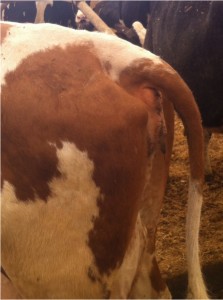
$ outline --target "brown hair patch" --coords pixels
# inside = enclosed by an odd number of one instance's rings
[[[1,37],[0,43],[2,44],[7,36],[9,33],[10,35],[10,31],[9,31],[12,26],[12,25],[1,23],[0,22],[1,31],[1,35],[0,39]]]

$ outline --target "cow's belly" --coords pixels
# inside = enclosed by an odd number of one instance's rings
[[[92,162],[88,159],[87,154],[79,151],[73,144],[64,143],[62,149],[57,151],[59,162],[59,169],[62,174],[60,178],[54,178],[50,184],[51,195],[46,202],[40,199],[23,202],[17,199],[12,184],[4,182],[2,194],[2,266],[21,295],[26,298],[105,298],[111,295],[118,298],[127,297],[133,281],[141,254],[145,237],[140,220],[137,221],[136,227],[128,250],[121,266],[109,275],[100,276],[94,263],[94,256],[88,245],[88,234],[93,226],[93,220],[98,214],[97,200],[101,191],[95,184],[92,177],[94,167]]]

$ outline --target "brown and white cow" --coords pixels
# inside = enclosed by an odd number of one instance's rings
[[[27,24],[1,23],[2,69],[1,75],[2,109],[2,226],[1,230],[2,252],[2,267],[8,278],[8,288],[10,283],[22,298],[170,298],[170,292],[161,277],[155,256],[155,234],[167,178],[173,135],[173,105],[183,120],[187,133],[191,168],[187,220],[187,250],[190,296],[194,298],[207,298],[198,256],[198,237],[202,195],[203,168],[202,145],[203,140],[200,116],[191,91],[173,69],[158,57],[149,52],[113,36],[95,32],[78,31],[51,24]]]

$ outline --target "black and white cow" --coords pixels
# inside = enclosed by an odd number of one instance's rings
[[[37,12],[36,5],[35,1],[2,1],[1,6],[1,19],[3,19],[6,21],[10,21],[23,23],[27,22],[32,23],[35,21],[36,14]]]
[[[75,20],[75,16],[77,11],[76,5],[71,1],[53,1],[53,5],[52,6],[48,5],[46,8],[44,16],[44,21],[48,23],[58,24],[67,27],[76,28]]]
[[[6,21],[10,21],[22,23],[42,23],[44,22],[57,24],[68,27],[76,28],[75,17],[77,11],[77,7],[73,1],[59,1],[47,0],[43,1],[39,0],[40,1],[6,1],[1,4],[1,19],[4,19]]]

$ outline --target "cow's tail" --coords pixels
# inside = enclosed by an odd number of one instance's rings
[[[202,194],[204,173],[203,133],[200,114],[193,95],[190,89],[175,70],[162,60],[160,64],[149,62],[141,64],[141,71],[138,70],[144,78],[143,81],[149,82],[150,86],[160,90],[164,94],[166,98],[172,102],[176,111],[182,119],[186,132],[189,151],[190,169],[189,191],[186,227],[186,243],[187,251],[188,273],[188,297],[196,299],[204,299],[208,298],[204,281],[202,275],[199,257],[199,231],[201,210],[203,198]]]

